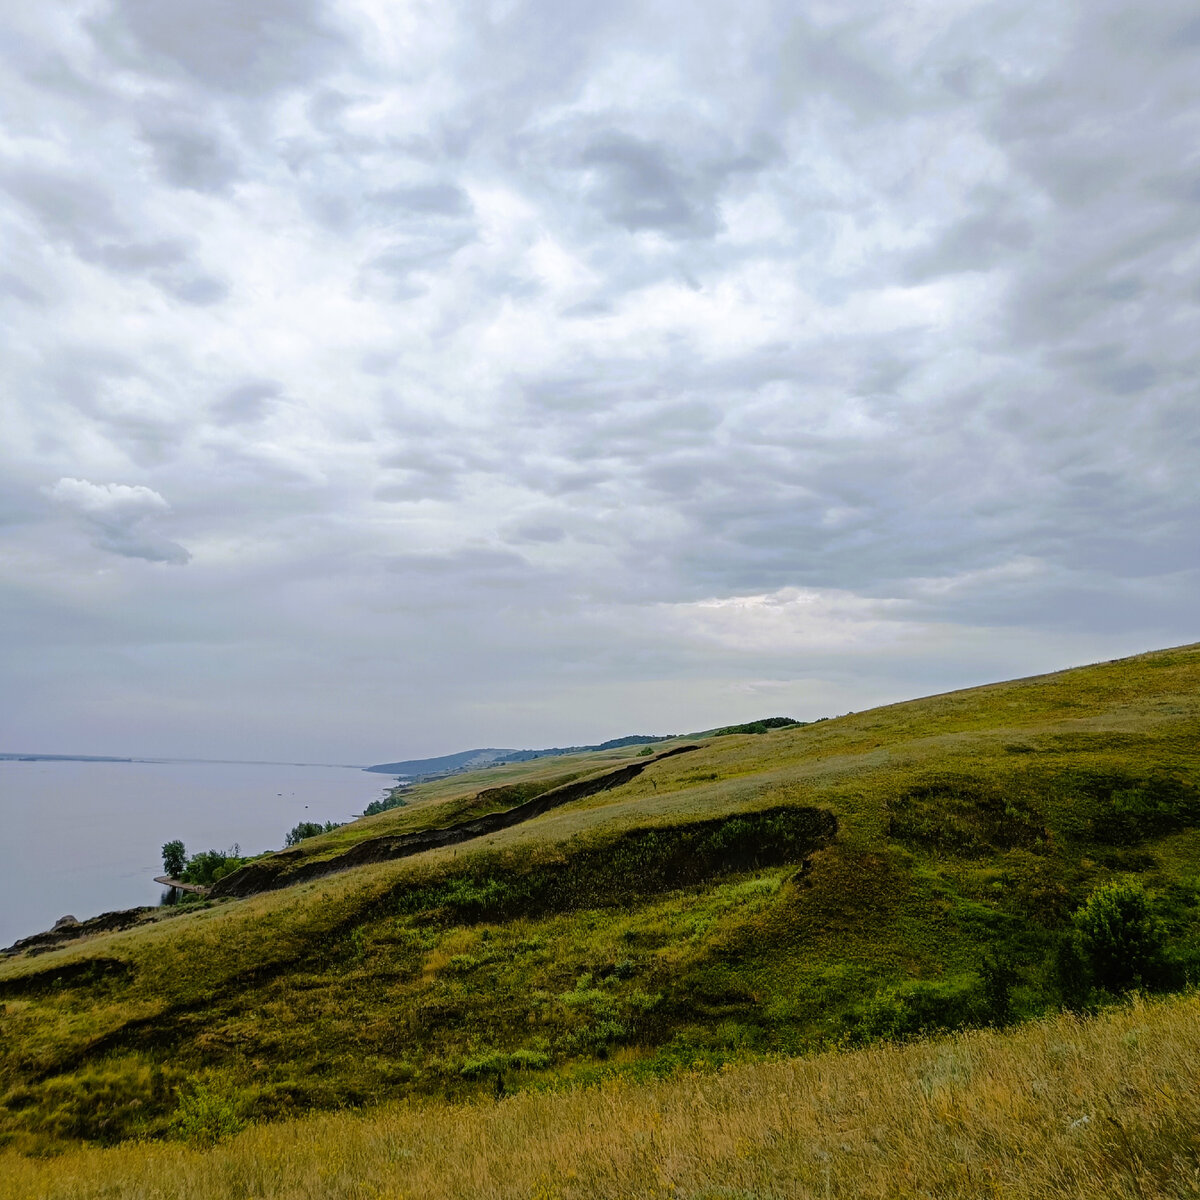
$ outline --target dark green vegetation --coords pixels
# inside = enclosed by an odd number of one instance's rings
[[[765,733],[773,729],[785,728],[791,726],[806,724],[787,717],[773,717],[756,721],[719,728],[711,732],[708,736],[718,737],[727,735],[748,733],[757,734]]]
[[[374,816],[398,807],[405,807],[408,802],[405,794],[411,789],[406,785],[402,785],[395,788],[386,796],[367,805],[362,816]]]
[[[183,842],[177,839],[168,842],[162,846],[162,857],[164,873],[167,877],[186,883],[207,887],[235,871],[246,863],[254,861],[254,857],[241,856],[240,849],[236,844],[227,851],[212,850],[204,851],[188,856]],[[331,824],[326,827],[312,826],[312,833],[321,833],[338,826]],[[297,831],[293,830],[289,838]],[[289,840],[288,845],[295,844]]]
[[[189,857],[186,867],[179,877],[184,882],[202,886],[210,886],[253,859],[241,856],[239,847],[235,844],[230,850],[222,851],[213,849],[199,852]]]
[[[183,841],[175,839],[166,843],[162,846],[162,860],[165,875],[171,878],[178,878],[185,868],[187,861],[186,849]]]
[[[974,1024],[1000,1024],[1063,1006],[1087,1007],[1128,986],[1174,988],[1195,975],[1200,938],[1200,646],[941,696],[807,725],[704,739],[688,754],[639,756],[640,745],[514,764],[415,786],[405,805],[310,838],[254,867],[282,861],[288,874],[323,868],[358,847],[504,812],[561,788],[640,763],[640,773],[475,840],[378,862],[0,965],[0,1137],[33,1150],[64,1138],[112,1139],[178,1133],[205,1102],[238,1121],[413,1093],[450,1094],[531,1086],[614,1071],[637,1075]]]
[[[300,822],[289,831],[285,838],[285,847],[297,846],[304,839],[331,832],[341,827],[342,822],[327,821],[323,824],[316,822]]]

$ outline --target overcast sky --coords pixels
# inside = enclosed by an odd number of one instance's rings
[[[1193,0],[1135,3],[936,0],[406,3],[402,0],[61,0],[3,7],[0,57],[0,750],[371,761],[485,745],[537,746],[702,727],[779,713],[803,718],[1200,639],[1200,18]]]

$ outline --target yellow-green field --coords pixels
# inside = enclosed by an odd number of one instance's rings
[[[1103,884],[1136,881],[1166,949],[1154,969],[1128,981],[1160,992],[1185,988],[1200,963],[1200,647],[1191,646],[772,731],[701,739],[697,751],[651,763],[638,778],[479,840],[180,913],[123,932],[82,939],[49,953],[0,960],[0,1147],[31,1156],[143,1138],[171,1144],[123,1153],[190,1157],[177,1143],[251,1123],[250,1139],[289,1136],[270,1122],[409,1100],[386,1121],[467,1120],[441,1105],[510,1096],[488,1115],[569,1111],[605,1096],[662,1096],[699,1084],[687,1072],[762,1071],[762,1081],[814,1068],[774,1059],[1050,1016],[1066,1005],[1086,1012],[1111,1003],[1122,989],[1079,966],[1073,913]],[[497,805],[489,791],[584,777],[636,759],[636,748],[504,766],[419,786],[396,809],[303,842],[286,861],[294,865],[342,853],[361,839],[448,824]],[[599,1082],[596,1093],[561,1091]]]
[[[252,1127],[209,1150],[165,1143],[70,1151],[44,1161],[0,1154],[0,1200],[89,1200],[113,1197],[222,1200],[267,1197],[289,1200],[579,1200],[606,1197],[736,1200],[834,1197],[849,1200],[952,1197],[1041,1200],[1178,1200],[1200,1196],[1200,1110],[1195,1101],[1200,1074],[1200,999],[1191,995],[1166,1001],[1138,1002],[1087,1021],[1063,1015],[1002,1033],[978,1031],[931,1041],[735,1067],[721,1071],[689,1070],[657,1083],[608,1082],[599,1086],[462,1104],[429,1101],[391,1105],[364,1115],[324,1115]]]

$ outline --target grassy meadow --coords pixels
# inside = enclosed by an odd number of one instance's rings
[[[1200,965],[1200,647],[1190,646],[754,734],[695,739],[698,750],[653,763],[637,778],[481,839],[192,910],[36,955],[0,959],[0,1185],[0,1195],[50,1195],[76,1177],[75,1195],[100,1194],[100,1171],[130,1182],[111,1194],[173,1195],[153,1172],[197,1180],[213,1195],[256,1194],[252,1164],[289,1147],[287,1195],[674,1195],[728,1197],[812,1194],[1166,1195],[1157,1179],[1196,1139],[1178,1097],[1145,1084],[1137,1021],[1153,1021],[1158,1079],[1178,1054],[1196,1070],[1192,996],[1081,1022],[1060,1011],[1092,1012],[1116,999],[1078,959],[1073,915],[1097,889],[1118,880],[1138,884],[1166,951],[1141,987],[1181,992]],[[360,840],[444,825],[518,802],[546,787],[637,760],[634,748],[508,765],[416,786],[402,806],[305,841],[280,858],[284,869],[341,853]],[[1106,1037],[1104,1078],[1085,1053],[1050,1050]],[[638,1141],[655,1111],[671,1124],[671,1145]],[[1030,1190],[1038,1154],[1072,1164]],[[891,1043],[988,1026],[1014,1029],[905,1046]],[[605,1145],[627,1173],[597,1191]],[[656,1155],[667,1167],[660,1193],[654,1176],[626,1186]],[[945,1054],[951,1083],[915,1084]],[[1113,1150],[1119,1129],[1137,1129],[1132,1160]],[[1136,1159],[1147,1129],[1165,1146],[1158,1158]],[[842,1191],[841,1153],[854,1162],[859,1191]],[[360,1187],[338,1151],[372,1167]],[[481,1155],[490,1144],[509,1166],[495,1177]],[[1096,1112],[1072,1134],[1057,1118]],[[1129,1108],[1108,1113],[1129,1082]],[[210,1152],[196,1147],[245,1129]]]
[[[325,1114],[247,1128],[210,1149],[162,1142],[71,1150],[44,1160],[0,1153],[0,1200],[90,1200],[116,1196],[221,1200],[266,1196],[290,1200],[559,1200],[613,1197],[683,1200],[783,1200],[795,1197],[901,1200],[906,1197],[1019,1197],[1023,1200],[1182,1200],[1200,1195],[1200,1112],[1195,1103],[1195,1080],[1200,1077],[1200,1000],[1192,996],[1137,1002],[1090,1019],[1061,1015],[1003,1033],[975,1031],[901,1046],[892,1045],[707,1071],[697,1066],[658,1082],[607,1081],[595,1087],[523,1093],[498,1100],[401,1102],[360,1114]]]

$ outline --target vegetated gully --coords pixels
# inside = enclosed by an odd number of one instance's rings
[[[561,785],[514,807],[443,827],[363,840],[341,854],[327,859],[288,866],[302,855],[297,851],[284,851],[246,865],[217,881],[208,892],[213,898],[242,898],[336,873],[356,867],[410,856],[432,849],[466,842],[522,823],[568,803],[619,787],[640,775],[647,767],[671,757],[697,750],[699,746],[689,743],[623,766],[599,775]]]

